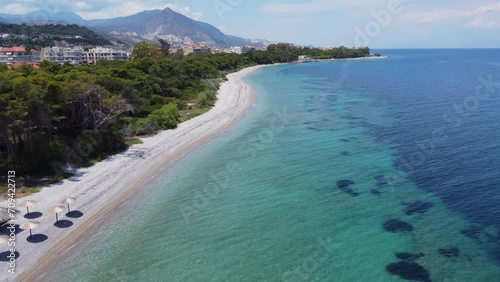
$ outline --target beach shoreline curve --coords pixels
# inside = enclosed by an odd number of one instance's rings
[[[189,152],[228,130],[237,121],[255,105],[255,89],[244,78],[266,65],[260,65],[246,68],[227,75],[228,80],[221,84],[214,107],[207,113],[182,123],[175,129],[161,132],[154,136],[143,139],[144,144],[134,145],[124,152],[113,156],[89,168],[82,168],[77,171],[79,176],[45,188],[38,193],[22,198],[22,200],[36,200],[38,205],[33,209],[44,213],[43,218],[37,220],[41,222],[41,226],[33,230],[33,234],[42,234],[48,237],[44,242],[37,244],[27,243],[28,231],[17,234],[17,249],[20,255],[17,261],[15,277],[8,274],[7,263],[0,268],[6,275],[0,275],[0,281],[42,281],[48,270],[55,266],[67,250],[87,237],[111,213],[132,198],[150,179]],[[51,225],[54,220],[50,214],[44,214],[47,209],[57,204],[63,197],[74,197],[78,200],[71,205],[71,209],[80,211],[84,214],[81,218],[71,219],[76,224],[71,228],[57,228]]]

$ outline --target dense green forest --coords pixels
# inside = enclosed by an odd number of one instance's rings
[[[370,56],[370,49],[366,47],[362,48],[348,48],[343,46],[335,48],[325,50],[317,48],[303,48],[283,43],[279,43],[268,46],[266,54],[270,54],[275,56],[282,60],[284,55],[288,58],[292,58],[292,61],[297,59],[298,55],[305,55],[310,57],[314,59],[336,59],[357,58]]]
[[[35,70],[28,66],[23,66],[15,70],[10,70],[4,65],[0,65],[0,170],[15,169],[18,175],[60,175],[62,165],[83,166],[125,149],[136,141],[135,136],[153,134],[159,130],[175,128],[178,122],[186,119],[188,110],[191,117],[201,114],[214,105],[218,88],[227,73],[250,65],[278,63],[295,61],[298,55],[305,54],[319,56],[353,57],[368,56],[371,50],[339,48],[336,52],[297,48],[287,44],[270,45],[269,51],[250,52],[244,55],[230,54],[191,54],[183,57],[182,52],[170,52],[168,44],[164,42],[159,46],[143,42],[133,48],[133,60],[126,62],[102,61],[95,65],[73,66],[68,64],[62,65],[45,61],[40,64],[40,70]]]
[[[56,25],[52,24],[46,25],[6,24],[0,23],[0,34],[10,34],[11,36],[4,38],[0,38],[0,46],[6,47],[24,45],[29,45],[37,49],[56,45],[54,41],[66,41],[69,45],[98,46],[113,45],[110,41],[99,34],[85,27],[72,24],[68,25]]]

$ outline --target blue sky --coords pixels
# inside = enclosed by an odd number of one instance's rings
[[[37,10],[60,11],[72,11],[87,19],[106,18],[130,15],[145,10],[171,8],[188,16],[211,24],[229,34],[251,38],[264,38],[272,41],[289,42],[305,45],[328,46],[344,45],[348,46],[367,45],[373,48],[441,48],[500,47],[500,1],[484,0],[344,0],[184,0],[140,0],[2,0],[0,13],[20,14]]]

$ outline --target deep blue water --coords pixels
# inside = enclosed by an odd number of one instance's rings
[[[333,82],[341,82],[340,88],[345,91],[355,91],[361,96],[374,100],[372,106],[383,108],[384,113],[394,121],[391,126],[379,126],[371,122],[369,114],[361,110],[359,125],[368,127],[371,133],[380,140],[397,144],[398,159],[395,166],[406,171],[421,189],[434,193],[443,199],[449,207],[462,213],[475,222],[500,228],[500,49],[461,50],[439,49],[435,50],[376,50],[391,56],[391,59],[376,61],[348,62],[336,65],[326,64],[319,66],[290,69],[287,73],[318,76],[327,80],[322,83],[329,88]],[[356,112],[356,105],[352,105],[352,110]]]
[[[144,189],[142,193],[111,218],[111,223],[74,249],[75,255],[60,265],[47,279],[81,281],[401,281],[500,281],[500,87],[500,50],[379,50],[389,59],[343,61],[275,66],[264,69],[247,78],[257,89],[257,106],[229,132],[211,141],[168,168]],[[419,255],[398,265],[404,268],[400,275],[391,274],[387,267],[403,261],[396,256],[400,251]],[[389,233],[395,218],[408,224],[396,226],[407,231]]]
[[[434,50],[378,50],[391,56],[389,60],[366,62],[349,62],[335,68],[328,65],[311,69],[295,69],[289,73],[319,76],[331,81],[341,81],[343,90],[356,92],[360,95],[374,100],[373,105],[382,107],[394,122],[391,126],[379,126],[372,124],[370,118],[361,114],[362,120],[357,123],[370,129],[370,133],[381,141],[396,143],[398,160],[394,163],[396,167],[406,172],[419,188],[439,196],[449,208],[462,214],[482,227],[493,226],[500,231],[500,49],[438,49]],[[499,244],[490,251],[493,257],[500,262],[500,238],[496,236],[492,239]],[[356,113],[356,104],[352,108]]]

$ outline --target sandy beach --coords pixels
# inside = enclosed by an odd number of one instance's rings
[[[180,124],[175,130],[164,131],[152,137],[143,139],[143,144],[133,146],[126,151],[111,157],[91,167],[78,169],[75,176],[60,183],[43,188],[40,192],[17,200],[17,205],[26,200],[37,200],[37,205],[30,208],[30,212],[38,212],[44,214],[40,217],[32,220],[38,221],[42,224],[32,231],[38,242],[28,242],[29,230],[24,230],[16,235],[16,249],[19,253],[19,257],[16,261],[15,275],[10,274],[7,262],[0,262],[0,281],[43,281],[45,270],[57,263],[70,248],[85,238],[87,234],[98,228],[100,223],[108,214],[133,197],[144,184],[161,170],[204,142],[225,131],[249,109],[254,105],[254,90],[243,78],[263,66],[255,66],[228,75],[228,81],[222,84],[218,93],[218,99],[214,107],[205,114]],[[78,200],[71,205],[71,210],[79,211],[84,215],[77,217],[66,217],[66,211],[59,214],[59,218],[70,227],[62,228],[55,226],[55,215],[46,211],[66,197],[74,197]],[[15,207],[22,212],[17,217],[17,225],[29,220],[24,218],[25,208]],[[8,251],[10,247],[0,244],[0,253]],[[0,206],[7,206],[4,201]]]

